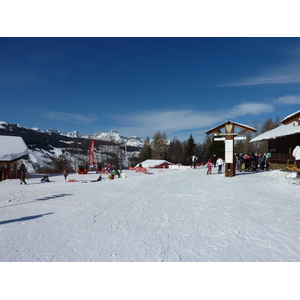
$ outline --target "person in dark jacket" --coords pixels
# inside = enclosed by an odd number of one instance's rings
[[[27,184],[25,180],[25,173],[26,172],[22,171],[20,173],[20,183],[22,186],[22,183]]]
[[[254,171],[255,171],[256,159],[256,157],[254,153],[252,151],[250,154],[250,160],[251,170]]]
[[[261,170],[263,171],[265,168],[265,161],[266,163],[265,158],[265,156],[261,154],[260,154],[258,159],[260,171]]]
[[[250,155],[246,154],[245,153],[244,157],[245,171],[249,171],[250,167]]]
[[[245,169],[244,161],[244,157],[243,156],[241,152],[238,158],[238,162],[237,167],[238,172],[242,172],[243,169]]]
[[[64,179],[66,183],[67,181],[67,179],[68,173],[66,168],[63,173]]]

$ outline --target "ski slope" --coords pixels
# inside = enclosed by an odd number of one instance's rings
[[[27,291],[33,299],[39,299],[46,288],[49,299],[58,298],[80,299],[92,297],[101,290],[100,295],[105,299],[118,299],[124,296],[136,299],[198,299],[200,294],[206,299],[220,299],[226,295],[232,299],[281,299],[298,299],[299,295],[291,293],[295,290],[300,258],[300,210],[299,185],[294,184],[295,180],[280,171],[245,173],[229,178],[213,169],[215,174],[206,176],[206,168],[180,170],[149,170],[148,174],[125,171],[126,177],[90,183],[99,176],[93,173],[85,175],[70,174],[68,179],[75,179],[77,182],[65,182],[62,175],[50,176],[51,183],[40,183],[41,175],[32,175],[25,185],[20,185],[17,179],[0,181],[0,238],[1,282],[10,296],[4,299],[13,299]],[[171,262],[180,264],[67,264],[5,264],[9,262],[153,262]],[[227,265],[222,262],[297,262],[297,264],[233,264]],[[51,280],[65,293],[57,295],[57,290],[49,290],[48,284]],[[30,287],[38,282],[43,291]],[[217,261],[219,264],[198,264]],[[16,289],[16,281],[21,288]],[[287,279],[287,286],[283,284]]]
[[[1,239],[0,256],[2,262],[68,262],[181,262],[260,262],[299,261],[300,257],[300,200],[297,196],[300,187],[291,183],[295,180],[285,178],[285,173],[280,171],[260,172],[256,174],[244,173],[232,178],[217,174],[207,176],[204,169],[175,170],[162,172],[153,169],[147,174],[125,171],[126,178],[91,183],[90,180],[97,179],[97,174],[84,175],[72,174],[67,177],[78,181],[65,183],[62,176],[50,176],[51,183],[40,183],[41,176],[30,178],[27,185],[20,185],[18,180],[7,180],[0,183],[0,235]]]

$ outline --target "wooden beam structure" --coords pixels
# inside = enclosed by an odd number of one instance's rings
[[[237,139],[244,138],[242,137],[238,137],[239,134],[243,134],[247,131],[254,132],[258,131],[255,128],[245,125],[231,121],[228,121],[211,129],[205,132],[206,134],[210,134],[214,133],[214,137],[217,139],[220,139],[220,137],[224,137],[225,143],[225,176],[227,177],[231,177],[235,176],[235,172],[236,164],[234,154],[234,140]],[[238,132],[235,132],[235,128],[238,128],[242,130]],[[222,129],[226,129],[224,133],[220,132]]]
[[[279,122],[282,123],[283,125],[287,125],[291,123],[296,121],[296,123],[297,121],[299,126],[300,124],[300,111],[298,111],[288,116],[284,119],[281,121]]]

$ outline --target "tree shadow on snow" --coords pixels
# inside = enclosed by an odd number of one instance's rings
[[[42,198],[36,199],[32,201],[25,202],[19,203],[3,206],[0,207],[1,208],[3,208],[13,206],[22,205],[35,202],[38,201],[44,201],[54,199],[61,198],[67,196],[71,196],[74,194],[59,194],[57,195],[53,195],[48,197],[44,197]]]
[[[34,201],[44,201],[54,199],[61,198],[67,196],[71,196],[74,194],[57,194],[59,195],[54,195],[50,196],[37,199]]]
[[[35,219],[48,215],[52,214],[54,213],[48,213],[44,214],[36,215],[24,217],[16,219],[1,221],[0,220],[0,225],[2,225],[15,222],[21,222],[30,220]]]
[[[236,176],[245,175],[251,175],[256,174],[259,172],[257,171],[253,172],[249,171],[251,172],[238,172],[237,171]]]

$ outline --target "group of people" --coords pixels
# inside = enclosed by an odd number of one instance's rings
[[[223,159],[221,158],[216,159],[216,156],[213,156],[215,157],[209,159],[206,165],[207,165],[207,173],[205,174],[210,175],[212,174],[212,168],[214,165],[214,167],[218,166],[218,174],[221,174],[222,172],[222,170],[224,163]]]
[[[245,172],[262,170],[268,170],[268,160],[269,154],[255,154],[251,151],[250,154],[244,154],[244,156],[241,152],[239,155],[235,154],[234,159],[235,168],[238,172],[242,172],[245,171]],[[212,173],[212,168],[214,167],[218,167],[218,173],[220,174],[222,173],[222,169],[225,163],[224,162],[222,158],[217,158],[215,154],[212,157],[208,159],[206,166],[207,166],[207,175],[213,174]],[[192,168],[196,168],[196,163],[198,158],[194,155],[193,157],[192,155]]]
[[[222,158],[218,158],[218,160],[215,154],[213,157],[209,159],[206,165],[207,167],[207,175],[211,175],[212,173],[212,169],[213,165],[214,167],[218,166],[218,173],[221,174],[222,172],[222,168],[224,164],[224,162]],[[194,155],[192,157],[192,168],[196,168],[197,166],[197,162],[198,158]]]
[[[246,171],[244,172],[263,170],[261,171],[268,170],[268,159],[269,155],[267,154],[255,154],[251,151],[250,154],[245,154],[244,156],[241,152],[239,155],[236,155],[237,169],[238,172]]]

